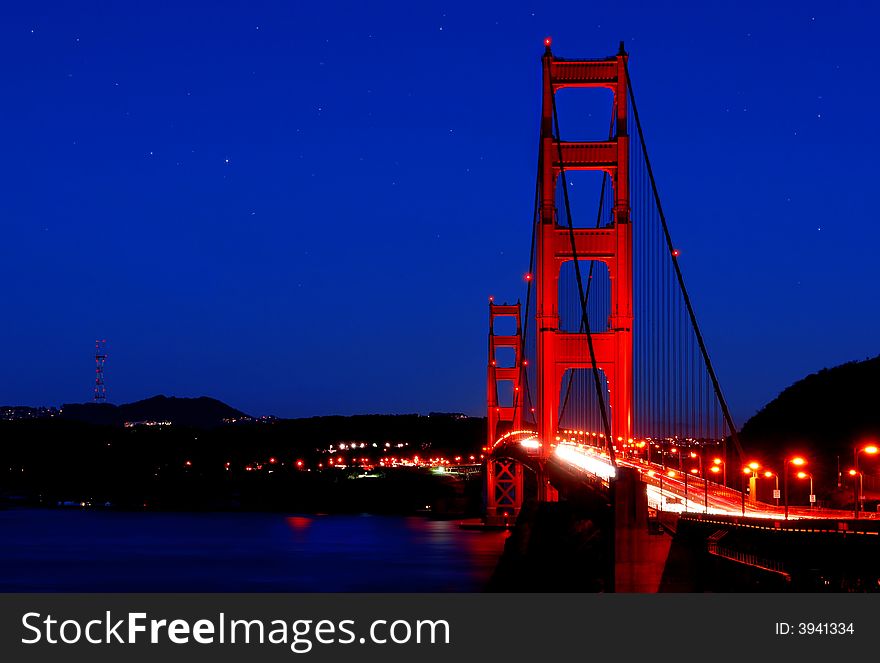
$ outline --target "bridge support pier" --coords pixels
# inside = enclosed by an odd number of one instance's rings
[[[627,467],[617,467],[617,478],[611,484],[612,517],[613,521],[612,549],[613,570],[609,570],[613,580],[613,591],[620,593],[657,593],[662,577],[670,542],[667,536],[651,535],[648,530],[648,509],[646,485],[641,479],[637,470]]]
[[[537,474],[537,500],[543,502],[556,502],[559,498],[559,493],[553,486],[550,481],[550,476],[543,463]]]

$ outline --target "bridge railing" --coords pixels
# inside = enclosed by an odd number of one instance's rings
[[[783,575],[786,579],[790,580],[790,574],[785,570],[784,565],[780,562],[762,557],[752,553],[737,551],[720,545],[715,541],[710,540],[707,545],[708,551],[710,554],[734,561],[739,563],[777,573]]]

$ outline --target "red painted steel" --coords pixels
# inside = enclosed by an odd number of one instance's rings
[[[502,426],[507,427],[507,432],[522,429],[524,402],[523,371],[521,311],[520,304],[496,304],[489,299],[489,352],[487,386],[487,419],[486,512],[487,520],[496,523],[512,523],[521,509],[523,498],[523,469],[521,465],[509,459],[494,458],[490,452],[500,436]],[[506,317],[514,318],[517,332],[512,335],[498,335],[494,333],[495,319]],[[514,350],[514,361],[512,366],[501,367],[497,365],[497,348],[510,348]],[[510,404],[499,404],[498,382],[511,382],[513,399]]]
[[[562,263],[573,259],[571,240],[566,224],[561,224],[555,204],[555,193],[560,173],[566,170],[599,170],[609,173],[615,197],[613,223],[605,228],[578,228],[575,232],[575,251],[579,259],[600,260],[607,265],[611,283],[611,312],[608,328],[597,330],[595,321],[591,321],[597,366],[604,372],[608,383],[612,438],[620,442],[632,438],[633,379],[633,350],[632,233],[630,217],[626,63],[627,56],[624,52],[603,60],[556,60],[548,46],[543,57],[543,87],[540,162],[542,200],[537,238],[537,268],[535,276],[537,329],[537,423],[543,458],[551,453],[559,426],[560,391],[565,370],[592,367],[585,334],[559,331],[559,276]],[[557,142],[553,135],[553,96],[558,89],[571,88],[610,88],[614,97],[615,129],[613,139],[593,142]],[[554,492],[546,481],[539,480],[539,499],[554,500]]]

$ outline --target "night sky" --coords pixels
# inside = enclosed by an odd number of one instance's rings
[[[556,55],[575,58],[611,55],[625,39],[637,99],[671,229],[712,356],[739,424],[789,383],[816,369],[880,353],[877,259],[880,225],[875,200],[878,147],[878,11],[864,3],[685,3],[627,2],[480,3],[180,2],[5,3],[1,13],[0,276],[3,297],[0,403],[50,405],[91,399],[95,338],[108,339],[107,386],[110,401],[120,403],[155,395],[214,396],[250,413],[296,416],[374,412],[484,411],[487,296],[511,300],[524,296],[536,161],[542,39],[552,34]]]

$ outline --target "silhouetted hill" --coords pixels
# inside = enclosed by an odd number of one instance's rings
[[[740,435],[747,452],[763,454],[765,458],[779,460],[787,453],[805,454],[816,461],[814,467],[825,475],[835,471],[838,455],[843,468],[851,465],[853,445],[871,439],[880,441],[880,356],[867,360],[850,362],[809,375],[788,387],[750,419],[742,428]]]
[[[480,483],[476,474],[467,482],[459,475],[433,473],[426,467],[375,468],[381,457],[444,457],[453,460],[477,460],[485,440],[486,420],[457,414],[409,415],[370,415],[298,419],[250,418],[231,425],[215,425],[222,415],[241,413],[210,399],[151,399],[126,406],[100,405],[66,405],[62,416],[8,420],[0,419],[0,509],[6,499],[19,503],[55,505],[59,501],[105,503],[134,508],[209,508],[282,509],[295,512],[363,511],[411,513],[430,504],[433,512],[455,508],[465,494],[475,513],[480,501]],[[124,421],[175,420],[183,425],[123,427],[117,423]],[[370,481],[354,481],[364,475],[363,459],[376,470]],[[104,420],[97,423],[72,419],[76,415]]]
[[[199,428],[211,428],[222,424],[225,419],[240,419],[248,416],[218,400],[209,397],[189,398],[158,396],[122,405],[86,403],[82,404],[66,404],[62,407],[61,418],[102,425],[120,426],[127,422],[170,422],[175,425]]]

